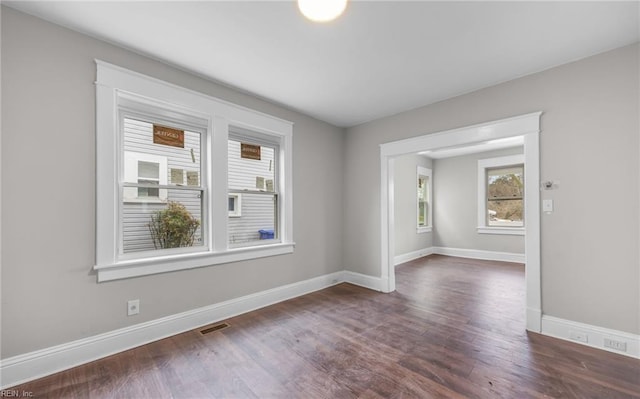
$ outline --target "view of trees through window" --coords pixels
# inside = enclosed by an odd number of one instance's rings
[[[487,169],[487,226],[493,226],[520,227],[524,226],[524,169],[523,165],[517,165],[504,168],[491,169]]]

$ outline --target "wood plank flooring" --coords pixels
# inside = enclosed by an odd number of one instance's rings
[[[30,392],[37,398],[539,398],[640,398],[640,361],[630,358],[527,332],[524,328],[524,267],[519,264],[472,260],[432,255],[397,267],[397,292],[385,295],[346,283],[227,320],[228,328],[202,335],[199,330],[188,332],[19,386],[12,389]]]

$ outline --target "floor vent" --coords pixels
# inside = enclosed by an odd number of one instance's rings
[[[229,324],[225,323],[220,323],[222,324],[217,324],[200,330],[200,333],[203,335],[216,331],[222,330],[223,329],[229,327]]]

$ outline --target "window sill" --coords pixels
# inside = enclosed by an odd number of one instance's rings
[[[207,252],[193,253],[123,261],[112,264],[94,266],[98,276],[98,282],[103,282],[169,272],[196,268],[234,262],[293,253],[296,243],[280,243],[275,244],[229,249],[223,252]]]
[[[427,233],[432,232],[432,226],[420,226],[422,227],[417,227],[417,232],[418,234],[423,233]]]
[[[484,234],[507,235],[516,235],[525,236],[525,227],[495,227],[479,226],[476,231],[480,234]]]

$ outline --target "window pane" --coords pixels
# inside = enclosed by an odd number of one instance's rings
[[[488,200],[488,226],[520,227],[524,226],[523,215],[523,201],[522,199],[515,200]]]
[[[123,232],[123,252],[125,253],[183,247],[203,246],[201,230],[202,222],[202,199],[200,190],[170,190],[168,192],[169,201],[165,203],[144,202],[138,203],[124,202],[122,226]]]
[[[184,130],[125,117],[124,122],[124,165],[123,175],[125,186],[123,190],[121,222],[122,253],[159,250],[173,248],[202,246],[202,191],[199,187],[201,170],[200,163],[201,133]],[[172,185],[186,186],[194,189],[181,190],[165,188]],[[138,185],[157,185],[166,187],[143,187]]]
[[[234,247],[260,244],[265,240],[278,238],[277,225],[277,205],[276,162],[275,158],[276,146],[257,145],[249,141],[242,141],[230,139],[228,147],[228,184],[230,190],[242,190],[243,193],[229,192],[228,243]],[[267,194],[263,192],[270,192],[275,194]]]
[[[275,151],[274,147],[254,145],[248,142],[244,143],[234,140],[229,140],[228,145],[228,183],[229,189],[242,190],[257,190],[274,192],[275,188],[275,171],[276,167],[274,157]]]
[[[273,239],[278,238],[276,222],[277,196],[268,194],[242,193],[241,210],[237,211],[242,215],[239,217],[230,217],[228,220],[228,226],[229,244],[236,246],[250,245],[259,243],[266,239]]]
[[[161,185],[167,185],[171,184],[198,187],[200,183],[201,166],[200,162],[201,154],[201,134],[197,132],[182,130],[129,118],[124,118],[124,182],[135,183],[142,179],[146,181],[155,180]]]
[[[495,169],[488,169],[487,174],[488,189],[487,191],[488,199],[521,198],[523,197],[524,189],[523,166],[516,166],[514,167]]]
[[[418,226],[428,226],[428,201],[428,176],[419,176],[418,181],[418,191],[417,189],[418,197]]]
[[[487,170],[487,226],[512,227],[524,227],[524,221],[523,217],[524,211],[524,169],[522,165],[518,165],[508,167],[492,169]]]

